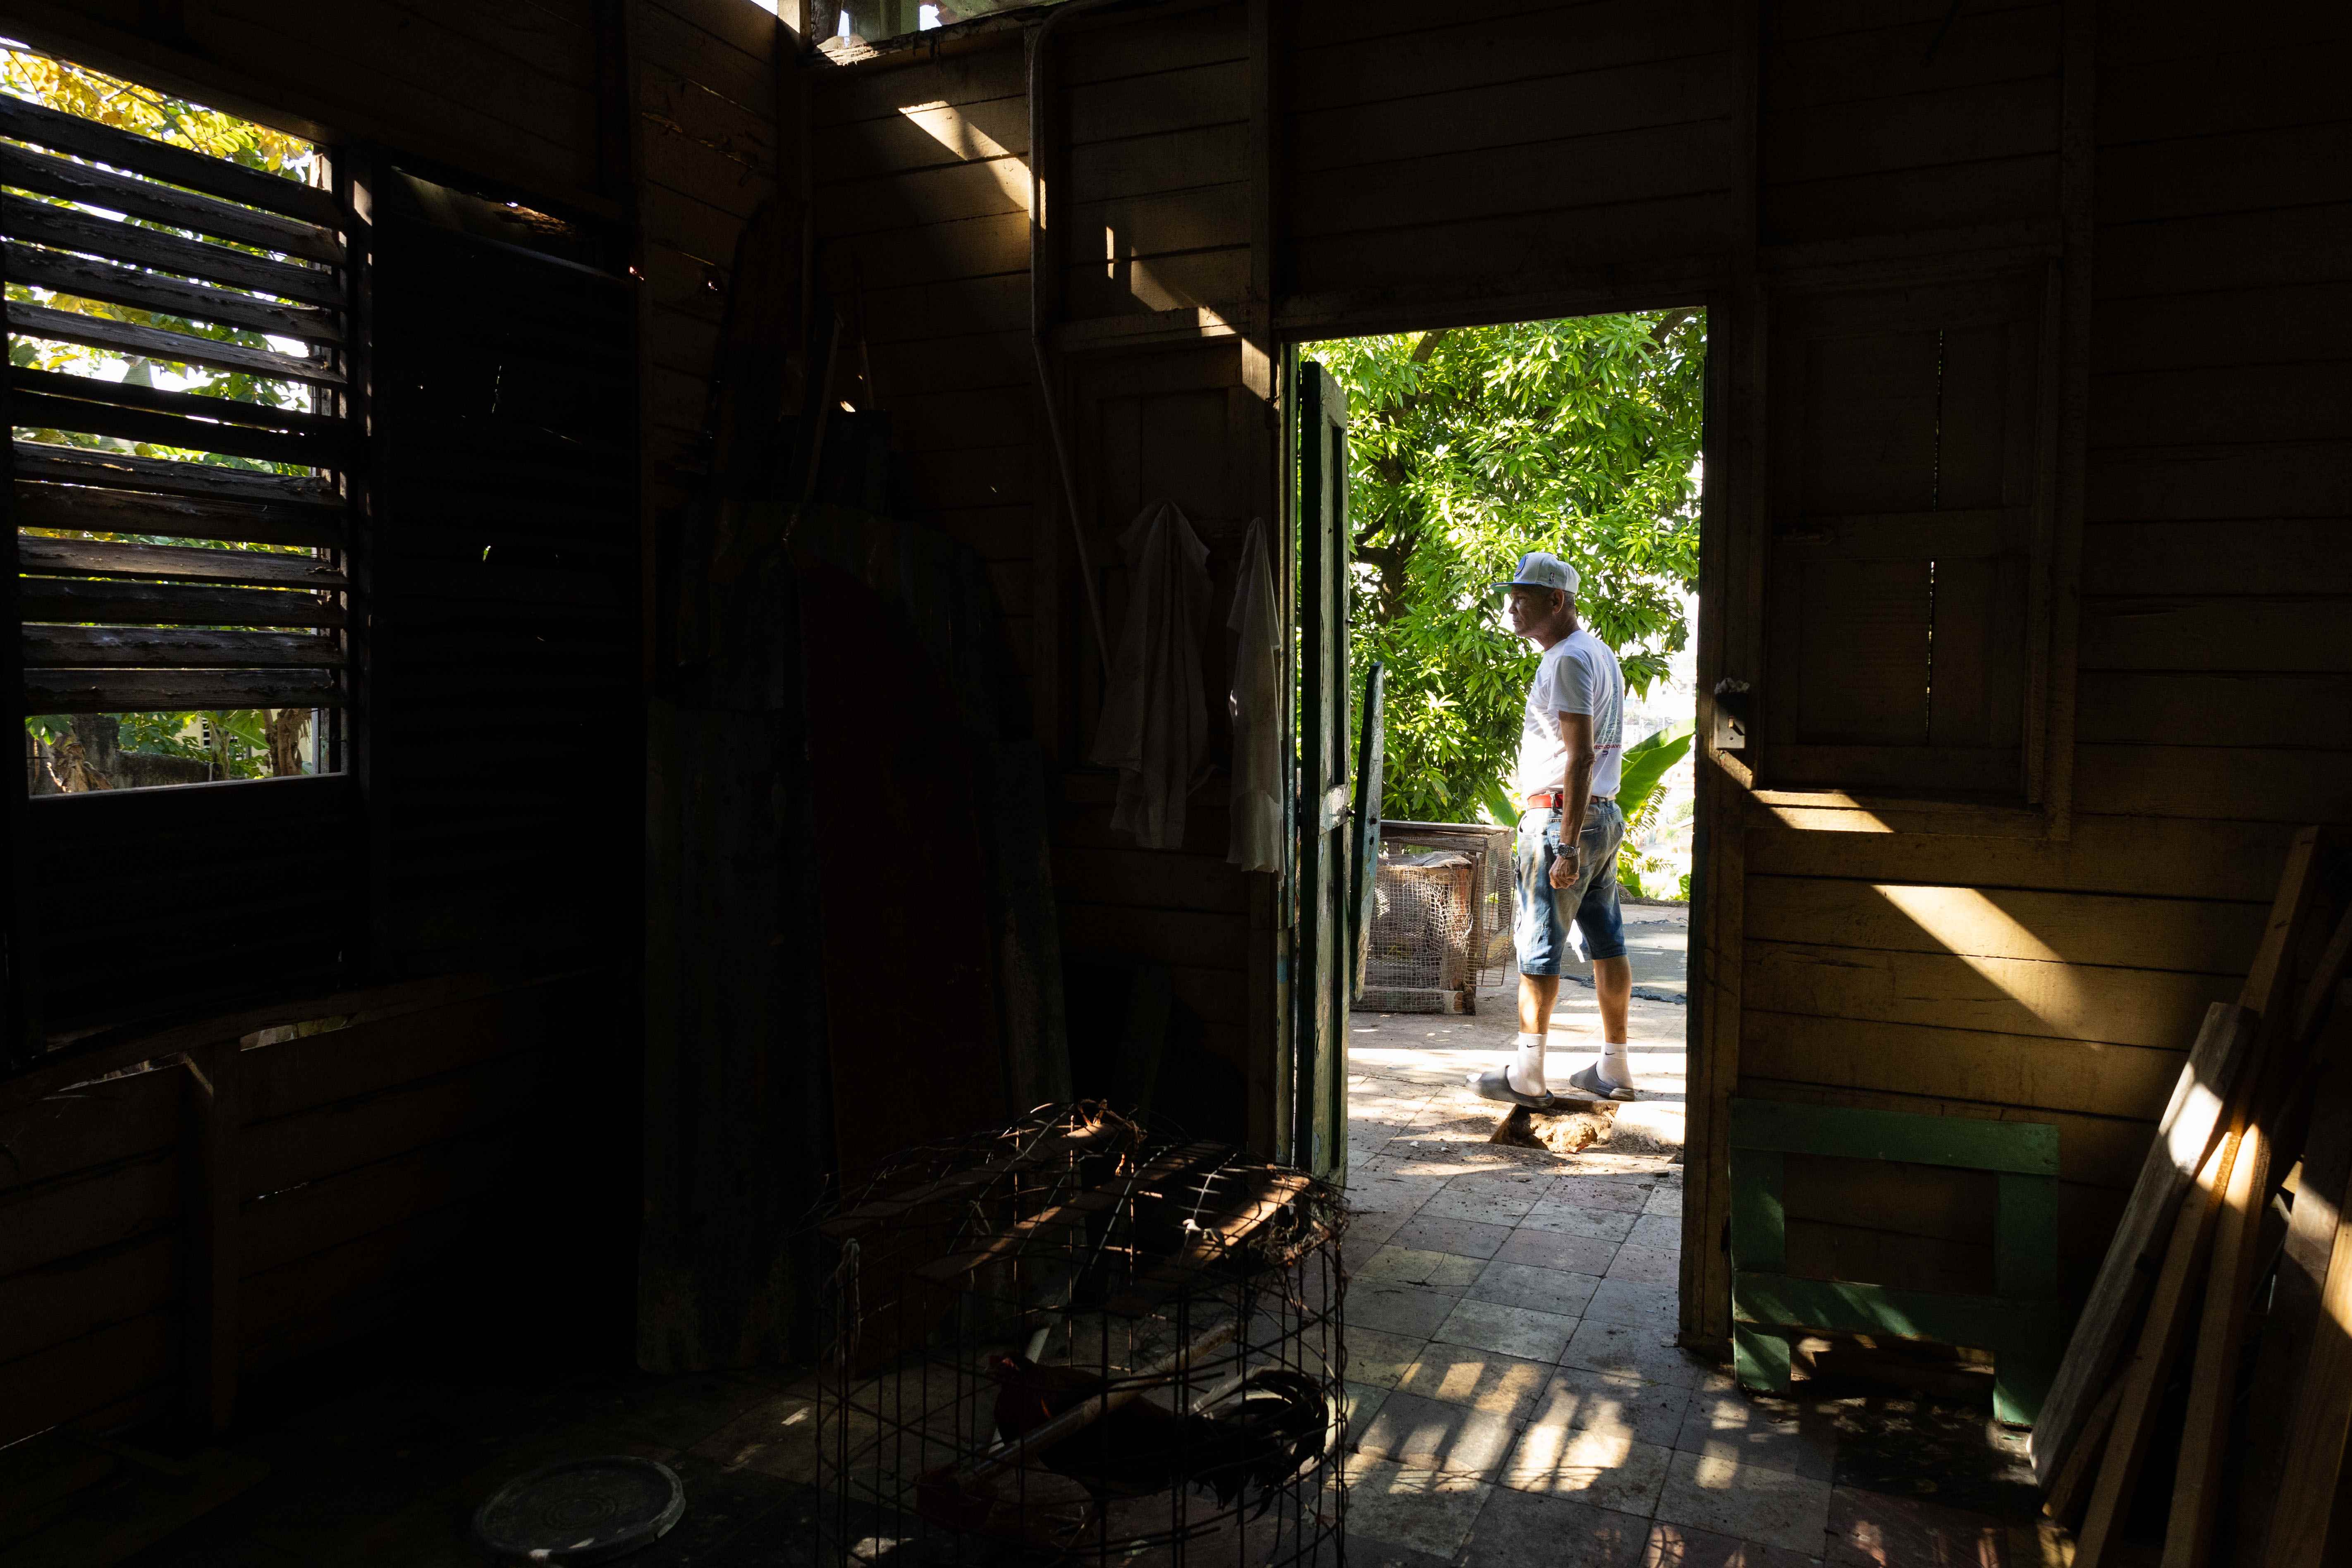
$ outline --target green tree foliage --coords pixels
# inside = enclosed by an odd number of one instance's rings
[[[1675,310],[1338,341],[1307,350],[1348,388],[1356,584],[1350,658],[1360,673],[1376,658],[1388,663],[1386,814],[1401,819],[1465,820],[1511,767],[1536,653],[1505,629],[1492,583],[1506,579],[1524,551],[1549,549],[1579,567],[1584,623],[1616,649],[1632,690],[1644,693],[1689,638],[1682,595],[1696,589],[1705,321],[1698,310]]]

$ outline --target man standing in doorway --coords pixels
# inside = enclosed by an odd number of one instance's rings
[[[1527,702],[1513,790],[1521,806],[1516,846],[1517,907],[1515,942],[1520,973],[1518,1048],[1510,1065],[1474,1075],[1470,1085],[1483,1097],[1542,1110],[1558,1103],[1544,1077],[1547,1037],[1572,922],[1592,963],[1604,1039],[1599,1055],[1567,1081],[1582,1097],[1626,1101],[1637,1098],[1626,1052],[1631,981],[1617,895],[1616,857],[1625,826],[1615,798],[1621,778],[1623,680],[1614,651],[1580,625],[1576,595],[1581,581],[1575,568],[1547,552],[1524,554],[1513,579],[1504,584],[1508,628],[1542,650]]]

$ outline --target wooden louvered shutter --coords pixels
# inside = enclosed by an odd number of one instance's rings
[[[2052,453],[2048,426],[2051,280],[2039,271],[1867,290],[1785,293],[1776,300],[1770,323],[1770,521],[1767,650],[1758,779],[1771,786],[1874,788],[2015,801],[2037,798],[2041,670],[2046,635]]]
[[[73,343],[145,362],[229,371],[307,390],[308,407],[284,407],[13,364],[5,389],[11,424],[25,711],[27,716],[341,709],[348,700],[345,464],[352,450],[343,360],[346,310],[342,210],[335,194],[10,98],[0,98],[0,136],[30,146],[0,144],[0,186],[35,195],[0,195],[0,272],[15,289],[5,309],[10,340]],[[58,308],[79,300],[152,312],[148,325]],[[324,724],[326,766],[337,766],[336,728]],[[225,327],[268,346],[205,335]],[[184,457],[141,456],[138,446]]]

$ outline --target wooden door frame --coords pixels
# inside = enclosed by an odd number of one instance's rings
[[[1348,526],[1344,388],[1328,369],[1318,367],[1321,387],[1342,400],[1336,413],[1320,402],[1311,426],[1306,417],[1307,384],[1301,356],[1286,353],[1285,383],[1291,390],[1283,424],[1294,440],[1284,455],[1284,492],[1298,514],[1286,542],[1300,556],[1308,535],[1329,517],[1331,559],[1318,571],[1328,598],[1307,621],[1303,558],[1291,574],[1300,586],[1292,602],[1298,631],[1291,637],[1295,716],[1311,721],[1318,736],[1301,725],[1293,752],[1292,812],[1286,880],[1294,888],[1290,1039],[1290,1163],[1345,1182],[1347,1047],[1352,893],[1345,844],[1346,826],[1329,819],[1327,790],[1351,791],[1352,679],[1349,657],[1350,535]],[[1307,640],[1317,632],[1331,633],[1332,687],[1318,689],[1326,648]],[[1339,467],[1310,500],[1307,489],[1315,471],[1329,468],[1335,431]],[[1311,468],[1304,452],[1310,437],[1319,447]],[[1311,1089],[1311,1101],[1297,1091],[1303,1082]],[[1322,1061],[1328,1038],[1332,1059]]]
[[[1726,678],[1753,681],[1761,661],[1763,581],[1758,535],[1765,512],[1757,485],[1762,384],[1761,296],[1748,277],[1688,260],[1662,262],[1650,276],[1621,283],[1475,298],[1279,300],[1274,314],[1281,360],[1307,342],[1339,338],[1699,305],[1707,317],[1706,403],[1702,439],[1706,472],[1701,498],[1701,591],[1696,639],[1697,790],[1686,1017],[1687,1079],[1680,1335],[1693,1348],[1728,1351],[1728,1104],[1738,1078],[1745,833],[1750,777],[1737,747],[1718,746],[1716,685]],[[1286,426],[1295,421],[1295,388],[1281,390]],[[1296,462],[1295,434],[1285,448]],[[1295,581],[1295,559],[1282,570]]]

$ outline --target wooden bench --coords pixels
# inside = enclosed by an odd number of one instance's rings
[[[1792,1340],[1809,1328],[1909,1338],[1990,1351],[1995,1356],[1994,1415],[2007,1426],[2032,1426],[2063,1348],[2068,1323],[2057,1285],[2054,1205],[2060,1137],[2055,1125],[1914,1114],[1734,1098],[1731,1103],[1733,1329],[1736,1375],[1743,1388],[1783,1393],[1790,1384]],[[1784,1156],[1792,1153],[1936,1165],[1998,1173],[1994,1291],[1988,1297],[1790,1276],[1785,1268]]]

